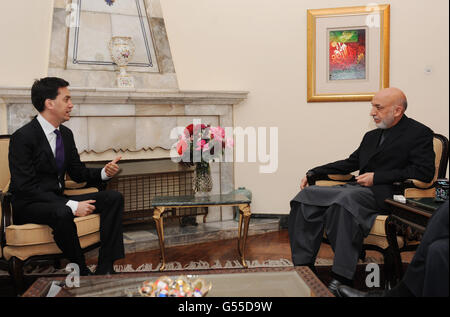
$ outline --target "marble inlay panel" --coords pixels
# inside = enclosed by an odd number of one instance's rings
[[[34,116],[38,114],[38,112],[31,103],[29,104],[16,104],[8,106],[8,134],[12,134],[18,129],[30,121],[31,121]]]
[[[160,18],[150,18],[150,25],[152,29],[153,33],[152,33],[156,48],[158,52],[157,56],[158,60],[158,64],[160,68],[162,73],[175,73],[175,69],[172,57],[165,26],[164,20]]]
[[[146,115],[177,115],[184,116],[185,112],[184,109],[184,105],[178,105],[174,104],[176,105],[136,105],[136,114],[137,116]]]
[[[86,0],[82,2],[82,7],[83,11],[104,12],[110,14],[116,14],[127,15],[138,16],[136,5],[136,0],[122,0],[116,1],[110,6],[103,0]],[[143,9],[143,4],[142,0],[139,0],[140,4]]]
[[[112,36],[111,23],[111,19],[109,14],[97,12],[82,12],[80,19],[80,24],[78,40],[77,51],[78,49],[77,59],[91,61],[111,61],[110,53],[108,48],[109,40]],[[110,69],[112,66],[106,66],[102,69]]]
[[[233,168],[233,163],[231,162],[222,162],[221,165],[221,185],[222,193],[228,193],[234,190],[233,183],[234,185]]]
[[[113,148],[115,151],[128,149],[132,150],[136,149],[135,144],[135,118],[122,118],[124,117],[117,118],[111,117],[107,118],[93,117],[88,117],[89,143],[88,151],[102,152]]]
[[[50,48],[49,67],[55,67],[64,68],[66,60],[66,29],[66,13],[65,9],[55,9],[53,13],[52,36],[52,40],[50,44]]]
[[[225,115],[231,112],[231,106],[227,106],[207,105],[186,105],[186,115]]]
[[[190,116],[187,116],[183,117],[177,117],[177,126],[180,127],[185,127],[194,122],[194,120],[200,120],[201,125],[202,124],[209,124],[212,126],[217,126],[219,122],[218,117],[216,116],[195,116],[197,117]]]
[[[222,209],[221,213],[222,215],[222,219],[220,220],[225,221],[234,219],[234,207],[228,206],[223,206]]]
[[[149,17],[156,18],[163,18],[163,15],[160,0],[145,0],[146,5],[147,9],[147,14]]]
[[[87,123],[88,119],[84,118],[72,117],[69,121],[65,122],[64,125],[73,131],[74,138],[78,153],[88,150],[89,144],[89,140],[88,127]]]
[[[84,104],[80,106],[79,116],[135,116],[135,105],[131,104],[122,104],[118,105],[110,104]]]
[[[208,214],[206,219],[206,223],[221,221],[221,207],[220,207],[214,206],[216,207],[208,207]]]
[[[176,140],[170,139],[170,133],[172,129],[176,128],[176,123],[177,121],[175,117],[136,117],[136,150],[160,147],[164,149],[169,150]]]

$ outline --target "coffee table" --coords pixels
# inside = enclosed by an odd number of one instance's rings
[[[180,275],[201,277],[206,281],[212,283],[212,287],[206,296],[211,297],[334,297],[328,289],[308,267],[279,267],[275,268],[259,268],[181,271],[138,273],[127,273],[105,276],[94,276],[80,277],[80,288],[70,288],[64,287],[55,297],[131,297],[140,296],[138,289],[143,282],[148,280],[153,282],[159,277],[164,275],[175,279]],[[65,277],[44,277],[35,281],[22,297],[46,297],[53,282],[61,283],[65,282]]]
[[[238,206],[239,210],[238,241],[238,252],[240,256],[242,265],[247,269],[247,265],[245,261],[245,248],[248,232],[248,227],[251,214],[250,207],[251,200],[243,195],[233,192],[226,194],[222,194],[199,197],[193,196],[157,196],[152,199],[151,203],[151,207],[154,207],[153,218],[155,222],[159,240],[162,264],[160,268],[161,271],[165,269],[165,257],[164,234],[163,219],[162,215],[167,208],[186,208],[197,207],[220,206]]]

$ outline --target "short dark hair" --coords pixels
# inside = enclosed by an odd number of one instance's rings
[[[69,86],[69,82],[61,78],[55,77],[46,77],[35,81],[31,89],[31,97],[32,103],[38,112],[42,112],[45,108],[45,100],[48,99],[54,100],[58,95],[58,89]]]

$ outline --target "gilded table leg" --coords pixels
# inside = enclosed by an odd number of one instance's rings
[[[160,267],[160,271],[163,271],[165,268],[165,256],[164,237],[163,220],[161,216],[164,211],[165,207],[156,207],[154,210],[153,217],[156,227],[159,240],[161,256],[162,266]]]
[[[239,209],[240,213],[239,217],[238,238],[238,251],[241,258],[242,265],[247,269],[247,265],[245,259],[245,249],[248,231],[248,227],[251,214],[250,207],[249,203],[244,205],[239,205]],[[243,232],[242,231],[242,224],[244,225]]]

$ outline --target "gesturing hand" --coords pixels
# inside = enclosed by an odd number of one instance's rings
[[[369,187],[373,186],[373,182],[374,174],[373,172],[368,172],[370,173],[365,173],[356,177],[357,183],[361,185],[362,186]]]
[[[105,165],[105,172],[107,176],[111,178],[112,177],[116,175],[119,170],[119,165],[118,167],[117,163],[121,158],[121,156],[119,156],[114,159],[114,160],[110,162]]]
[[[93,204],[97,201],[93,200],[85,200],[87,201],[82,201],[78,202],[78,207],[75,213],[75,216],[79,217],[86,216],[92,213],[96,208]]]
[[[308,187],[307,177],[305,176],[306,177],[302,178],[300,185],[300,190],[304,189],[307,185]]]

